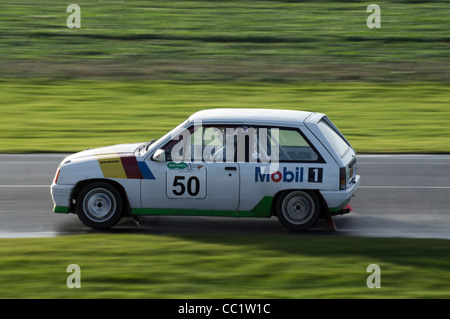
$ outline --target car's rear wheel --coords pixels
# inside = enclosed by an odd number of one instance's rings
[[[87,226],[96,229],[106,229],[116,224],[121,219],[123,210],[123,201],[121,196],[117,189],[108,183],[100,182],[96,182],[86,185],[80,192],[77,197],[76,204],[76,211],[80,220]]]
[[[320,204],[318,199],[314,192],[304,191],[289,191],[282,194],[279,198],[277,204],[277,216],[282,225],[291,230],[306,230],[316,223],[320,214]]]

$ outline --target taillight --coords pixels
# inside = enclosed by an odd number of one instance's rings
[[[346,169],[347,168],[343,167],[341,168],[340,169],[340,185],[339,189],[341,190],[345,190],[346,188],[347,183],[346,178]]]
[[[60,169],[59,168],[56,174],[54,179],[54,183],[57,184],[57,181],[60,173]]]

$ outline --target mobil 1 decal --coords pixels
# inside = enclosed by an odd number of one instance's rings
[[[293,167],[288,169],[287,167],[283,167],[276,171],[271,173],[269,165],[266,167],[255,167],[255,182],[272,182],[276,183],[281,182],[285,182],[292,183],[290,182],[299,183],[303,183],[303,174],[304,170],[303,167]]]
[[[272,182],[276,183],[280,182],[295,183],[304,183],[304,174],[308,171],[307,180],[310,183],[322,183],[323,179],[323,168],[319,167],[309,167],[309,168],[290,166],[292,167],[280,167],[277,171],[273,172],[270,171],[269,167],[255,167],[254,182]]]
[[[322,183],[323,177],[323,168],[311,167],[309,167],[308,170],[308,182],[313,183]]]

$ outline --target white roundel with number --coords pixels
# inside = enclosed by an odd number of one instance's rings
[[[166,193],[168,198],[175,199],[204,199],[207,193],[206,192],[206,167],[195,168],[182,170],[167,170],[167,186]]]

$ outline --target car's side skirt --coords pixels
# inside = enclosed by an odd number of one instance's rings
[[[201,216],[210,216],[233,217],[263,217],[267,218],[271,216],[273,197],[271,196],[265,196],[253,209],[249,211],[229,210],[216,210],[180,209],[152,208],[131,208],[131,215],[158,215]]]

